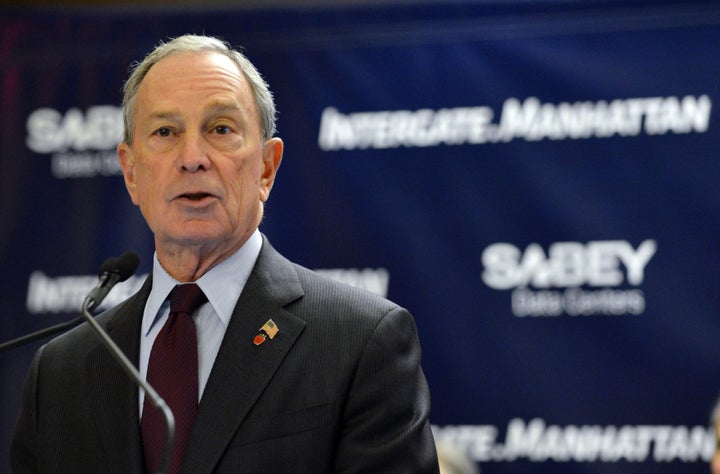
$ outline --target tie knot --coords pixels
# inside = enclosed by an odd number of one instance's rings
[[[175,313],[182,312],[190,314],[207,300],[207,298],[197,284],[190,284],[176,285],[170,293],[170,314]]]

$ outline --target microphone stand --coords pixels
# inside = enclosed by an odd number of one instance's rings
[[[175,435],[175,422],[173,414],[171,410],[166,403],[157,393],[142,377],[129,359],[125,356],[123,352],[102,328],[92,316],[88,310],[89,305],[95,300],[89,296],[85,298],[82,307],[82,316],[100,338],[102,342],[131,379],[145,391],[145,396],[149,397],[154,406],[162,412],[164,416],[166,424],[166,444],[160,464],[157,470],[157,474],[163,474],[167,473],[169,463]]]
[[[156,474],[167,474],[175,436],[175,420],[172,411],[151,385],[144,380],[132,363],[92,316],[91,311],[95,310],[115,284],[126,279],[135,272],[138,265],[138,256],[133,252],[127,252],[120,257],[108,259],[101,267],[99,274],[99,283],[85,298],[82,305],[82,316],[66,322],[21,337],[4,343],[0,344],[0,352],[19,346],[78,325],[84,321],[88,323],[108,350],[130,378],[145,392],[145,397],[150,399],[153,404],[163,415],[166,425],[166,442]]]

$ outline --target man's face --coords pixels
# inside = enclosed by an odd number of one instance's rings
[[[134,203],[138,205],[154,235],[158,250],[171,251],[180,247],[226,254],[240,247],[258,226],[262,216],[262,203],[267,200],[282,156],[282,142],[275,138],[262,143],[258,114],[249,84],[234,62],[224,55],[216,53],[178,53],[161,60],[151,68],[141,83],[136,98],[133,145],[120,144],[118,152],[127,188]]]

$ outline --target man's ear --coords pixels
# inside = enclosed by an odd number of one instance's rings
[[[117,152],[120,165],[123,175],[126,187],[133,203],[137,205],[138,203],[136,193],[137,186],[135,172],[135,158],[131,147],[127,143],[123,142],[117,146]]]
[[[277,172],[282,160],[284,145],[280,138],[275,137],[268,140],[264,143],[262,151],[263,167],[263,172],[260,181],[260,201],[265,202],[268,200]]]

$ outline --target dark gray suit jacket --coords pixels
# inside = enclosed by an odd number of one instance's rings
[[[188,474],[219,473],[438,473],[437,460],[428,418],[430,404],[427,384],[420,366],[420,350],[414,321],[406,310],[378,296],[328,280],[283,258],[264,238],[262,251],[235,309],[202,398],[183,471]],[[137,389],[85,323],[48,343],[36,353],[25,386],[23,406],[18,421],[10,455],[14,473],[142,473],[143,469]],[[126,354],[137,365],[141,316],[151,287],[150,278],[135,296],[96,317]],[[252,340],[266,320],[273,319],[280,333],[257,347]]]

